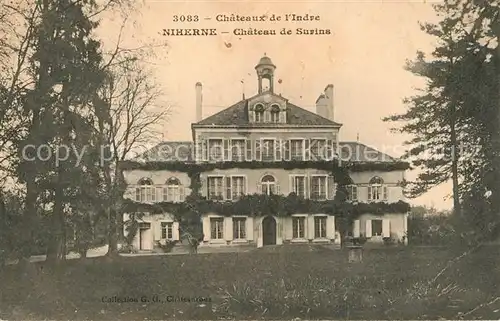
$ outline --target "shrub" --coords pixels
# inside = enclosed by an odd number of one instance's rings
[[[167,253],[171,252],[173,248],[178,242],[177,240],[165,240],[164,244],[160,241],[158,241],[156,242],[158,247],[165,253]]]

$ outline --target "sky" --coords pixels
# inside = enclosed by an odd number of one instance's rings
[[[315,101],[327,84],[334,84],[335,121],[343,124],[340,133],[340,141],[359,141],[372,147],[387,151],[392,156],[400,156],[402,143],[408,137],[390,130],[393,124],[383,122],[381,118],[406,111],[402,99],[416,93],[415,89],[423,86],[424,82],[404,69],[405,61],[414,58],[417,50],[431,52],[434,40],[420,30],[419,22],[437,21],[430,1],[253,1],[144,1],[135,14],[128,19],[121,38],[124,46],[134,47],[153,43],[160,46],[147,60],[154,73],[155,79],[164,91],[164,99],[158,108],[170,108],[171,115],[167,123],[162,125],[165,140],[192,140],[190,124],[195,121],[195,83],[203,83],[203,117],[207,117],[241,100],[243,93],[248,97],[257,93],[257,79],[254,67],[265,53],[276,65],[275,77],[282,80],[281,84],[275,83],[275,91],[299,106],[315,112]],[[216,15],[283,15],[292,13],[300,15],[320,15],[320,21],[294,22],[216,22]],[[282,28],[329,29],[330,35],[237,36],[232,33],[235,28],[275,29],[279,32]],[[451,192],[450,184],[444,184],[410,203],[433,206],[439,209],[451,208],[452,202],[448,196]],[[218,36],[161,36],[163,28],[216,28]],[[100,26],[106,43],[116,43],[122,19],[105,19]],[[173,22],[174,15],[198,15],[200,22]],[[414,177],[416,173],[409,173],[408,178]]]

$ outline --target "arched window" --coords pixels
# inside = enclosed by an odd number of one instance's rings
[[[387,201],[388,197],[387,185],[385,187],[383,179],[377,176],[376,176],[371,179],[370,178],[368,189],[368,201]]]
[[[271,122],[275,123],[279,123],[280,122],[279,117],[280,109],[278,105],[273,105],[271,108]]]
[[[277,185],[275,177],[271,175],[267,175],[263,176],[260,183],[262,192],[262,194],[269,195],[275,194],[279,194],[279,186]]]
[[[264,122],[264,106],[261,104],[257,104],[255,107],[255,122]]]
[[[137,202],[148,202],[155,201],[156,199],[156,195],[152,180],[148,178],[142,178],[138,181],[136,189],[136,197],[135,197]]]
[[[179,179],[175,177],[172,177],[167,180],[166,185],[164,189],[164,201],[171,202],[178,202],[183,200],[184,193],[183,192],[183,188]]]

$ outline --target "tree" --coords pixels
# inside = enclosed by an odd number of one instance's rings
[[[108,255],[115,256],[118,252],[118,239],[120,234],[123,214],[121,204],[125,193],[126,185],[124,175],[119,163],[128,158],[137,147],[141,148],[158,140],[158,130],[170,113],[170,107],[159,105],[162,93],[158,86],[152,81],[152,75],[144,66],[140,64],[140,60],[133,56],[127,55],[119,59],[108,71],[107,80],[100,91],[100,95],[96,102],[96,110],[98,134],[101,140],[101,145],[106,147],[106,155],[102,158],[101,167],[105,189],[103,194],[104,202],[104,207],[100,208],[99,212],[105,212],[108,219],[108,242],[109,246]]]

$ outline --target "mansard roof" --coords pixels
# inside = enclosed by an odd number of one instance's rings
[[[229,107],[192,125],[194,127],[216,126],[227,127],[286,127],[290,126],[303,127],[314,126],[323,127],[339,127],[342,125],[293,104],[292,104],[287,101],[286,118],[286,123],[250,123],[248,113],[248,103],[249,99],[244,99]]]
[[[155,161],[163,162],[167,161],[176,162],[192,162],[194,158],[193,151],[193,142],[189,141],[165,141],[160,143],[138,156],[133,159],[134,161],[157,162]]]
[[[193,142],[189,141],[165,141],[150,149],[141,155],[133,159],[134,161],[153,162],[194,162],[194,154]],[[371,162],[399,162],[399,160],[364,144],[357,142],[340,142],[340,152],[342,161],[370,163]]]

